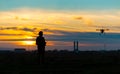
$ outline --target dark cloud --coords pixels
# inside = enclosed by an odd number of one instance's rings
[[[37,28],[29,28],[25,27],[21,28],[17,27],[3,27],[5,28],[1,27],[0,30],[20,30],[30,32],[35,32]]]
[[[19,27],[5,27],[4,28],[2,27],[0,28],[0,30],[7,30],[9,32],[9,30],[14,30],[14,31],[25,31],[25,32],[32,32],[34,35],[37,35],[35,33],[37,29],[37,28],[27,28],[27,27],[22,27],[22,28],[19,28]],[[15,34],[12,34],[12,33],[2,33],[1,31],[0,36],[21,36],[21,35],[25,35],[25,34],[19,33],[19,32]],[[19,33],[19,34],[18,34]]]
[[[20,36],[25,34],[6,34],[0,33],[0,36]]]
[[[26,39],[0,39],[0,41],[34,41],[36,39],[32,38],[34,39],[28,39],[24,38]]]
[[[109,33],[101,34],[98,32],[72,32],[60,30],[56,30],[46,29],[42,29],[43,32],[51,32],[51,34],[46,34],[44,35],[47,41],[73,41],[77,40],[82,43],[95,43],[93,44],[98,43],[120,43],[120,38],[119,40],[120,36],[120,33]],[[38,29],[36,28],[29,28],[23,27],[25,28],[10,27],[6,27],[8,28],[1,28],[0,30],[9,29],[18,30],[22,30],[28,32],[33,32]],[[14,35],[24,35],[22,34],[0,34],[1,35],[8,35],[8,36],[12,35],[16,36]],[[13,41],[16,41],[19,40],[17,41],[22,40],[28,40],[26,39],[13,39]],[[36,36],[35,35],[34,39],[30,39],[32,40],[35,40]],[[10,40],[11,39],[7,40],[10,41]]]
[[[7,30],[11,29],[15,30],[19,29],[16,27],[3,27],[5,28],[1,27],[0,30]]]
[[[47,29],[43,31],[49,31],[53,33],[52,35],[45,35],[45,36],[47,40],[49,40],[53,41],[51,40],[56,41],[71,41],[78,40],[79,42],[94,43],[104,43],[104,42],[108,43],[117,42],[115,43],[120,43],[119,37],[120,39],[120,33],[111,33],[101,34],[98,32],[99,33],[93,32],[72,32],[57,30],[51,30]],[[55,34],[60,34],[59,33],[63,35],[57,35]]]
[[[35,32],[37,28],[31,28],[33,29],[28,28],[24,27],[26,28],[22,28],[18,29],[21,30],[31,32]]]
[[[77,20],[82,20],[84,18],[80,16],[73,18]]]

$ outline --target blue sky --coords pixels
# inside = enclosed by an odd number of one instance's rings
[[[115,9],[119,9],[120,7],[120,0],[0,0],[0,10],[8,10],[16,8],[20,8],[24,7],[33,8],[48,9],[53,10],[100,10],[103,9],[101,10],[111,9],[109,10]]]

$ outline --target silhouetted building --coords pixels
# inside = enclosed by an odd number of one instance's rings
[[[0,50],[0,53],[9,53],[13,51],[10,50]]]

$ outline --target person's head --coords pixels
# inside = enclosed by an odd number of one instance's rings
[[[41,30],[39,33],[39,36],[43,36],[43,32]]]

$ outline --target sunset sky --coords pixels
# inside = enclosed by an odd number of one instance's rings
[[[47,41],[47,49],[73,49],[73,44],[71,43],[75,40],[79,40],[79,47],[81,50],[92,49],[96,50],[103,49],[103,44],[106,44],[106,49],[112,49],[112,50],[116,49],[120,49],[120,21],[120,0],[0,0],[0,49],[4,49],[11,48],[11,49],[20,47],[24,47],[28,49],[35,49],[35,40],[37,35],[40,30],[42,30]],[[107,33],[102,35],[95,29],[102,29],[101,28],[108,29],[110,30],[105,32]]]

